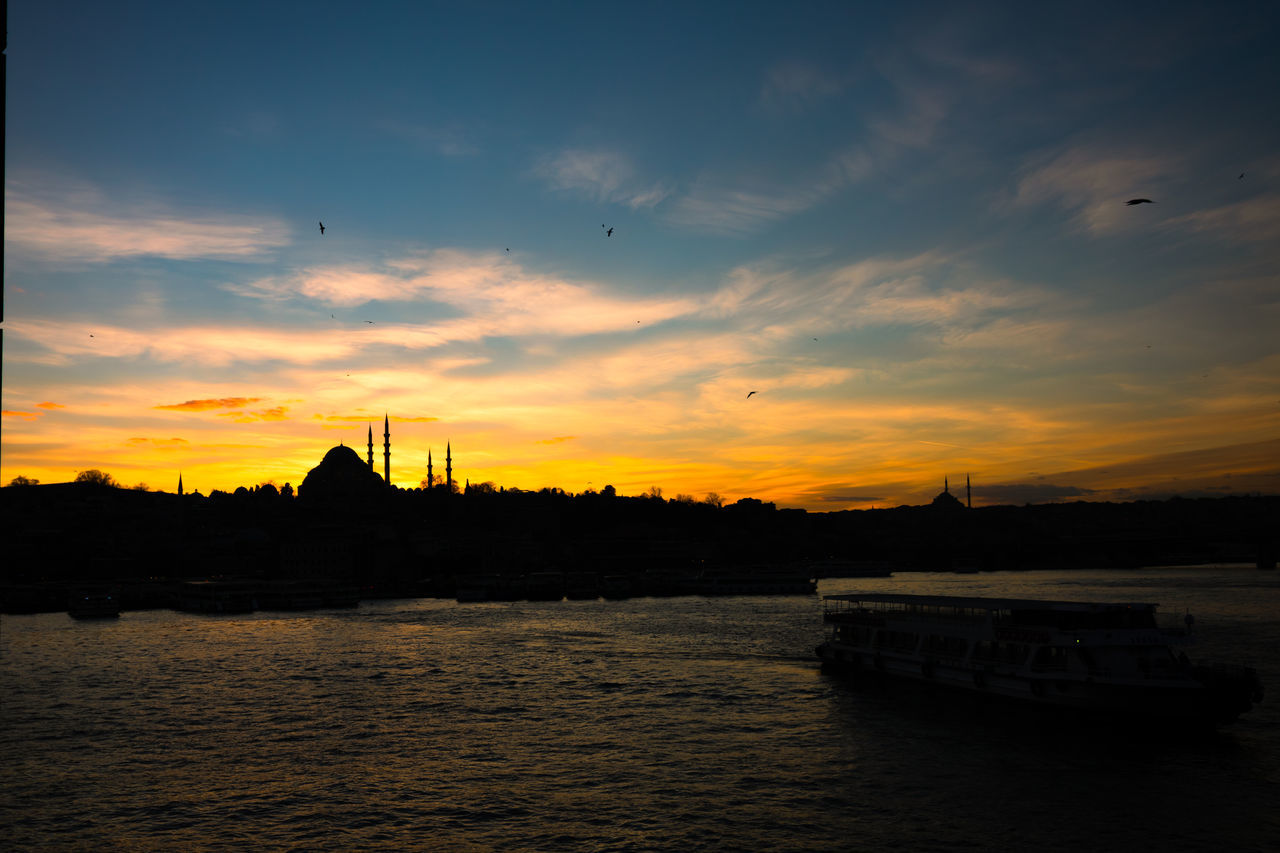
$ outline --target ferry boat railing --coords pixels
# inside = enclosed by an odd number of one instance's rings
[[[824,604],[824,621],[831,622],[881,621],[886,618],[906,618],[922,622],[981,624],[992,622],[994,611],[986,608],[931,604],[850,600],[844,599],[825,599]]]

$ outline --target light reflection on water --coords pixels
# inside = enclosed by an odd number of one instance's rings
[[[373,602],[351,611],[207,617],[163,611],[126,613],[118,622],[74,622],[62,614],[4,617],[0,758],[5,769],[0,810],[6,844],[17,849],[238,849],[242,848],[520,850],[611,849],[831,850],[836,849],[1265,849],[1280,829],[1280,701],[1280,584],[1275,573],[1220,568],[961,575],[905,574],[885,579],[823,581],[822,592],[881,591],[1154,602],[1174,625],[1190,607],[1208,656],[1258,666],[1271,700],[1215,737],[1183,741],[1119,738],[1003,711],[989,716],[927,691],[861,687],[820,673],[811,652],[822,631],[817,597],[686,598],[596,602],[458,604],[439,600]]]

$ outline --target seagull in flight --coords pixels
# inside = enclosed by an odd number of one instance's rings
[[[757,393],[756,391],[752,391],[748,393],[747,397],[749,400],[750,396],[751,396]]]
[[[368,324],[374,324],[374,321],[365,320],[364,322]]]
[[[1154,203],[1152,200],[1144,198],[1137,198],[1126,201],[1126,205],[1131,206],[1146,203]]]
[[[319,224],[319,230],[323,237],[323,235],[326,229],[325,228],[322,221],[320,221]]]
[[[611,237],[614,230],[614,227],[608,227],[606,231],[606,236]],[[601,228],[607,228],[603,223]]]

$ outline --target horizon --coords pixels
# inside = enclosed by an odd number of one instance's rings
[[[1280,113],[1260,108],[1280,85],[1280,7],[1165,4],[1158,17],[1102,4],[1009,12],[1000,4],[806,7],[657,5],[642,12],[582,5],[490,11],[392,2],[353,16],[336,3],[195,6],[14,3],[8,11],[3,387],[0,485],[22,475],[49,485],[97,468],[127,486],[210,491],[300,481],[340,441],[362,453],[369,423],[381,475],[379,419],[390,417],[393,485],[414,489],[451,443],[456,480],[519,489],[601,490],[757,500],[816,512],[919,505],[970,475],[975,506],[1280,493]]]

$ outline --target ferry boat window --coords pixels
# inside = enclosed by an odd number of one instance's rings
[[[880,631],[876,640],[877,647],[903,651],[914,651],[919,643],[919,635],[913,632],[891,631]]]
[[[967,649],[967,641],[963,638],[936,634],[927,636],[925,650],[929,653],[948,657],[963,658]]]
[[[1068,653],[1065,647],[1043,646],[1037,651],[1033,665],[1037,669],[1066,669]]]

